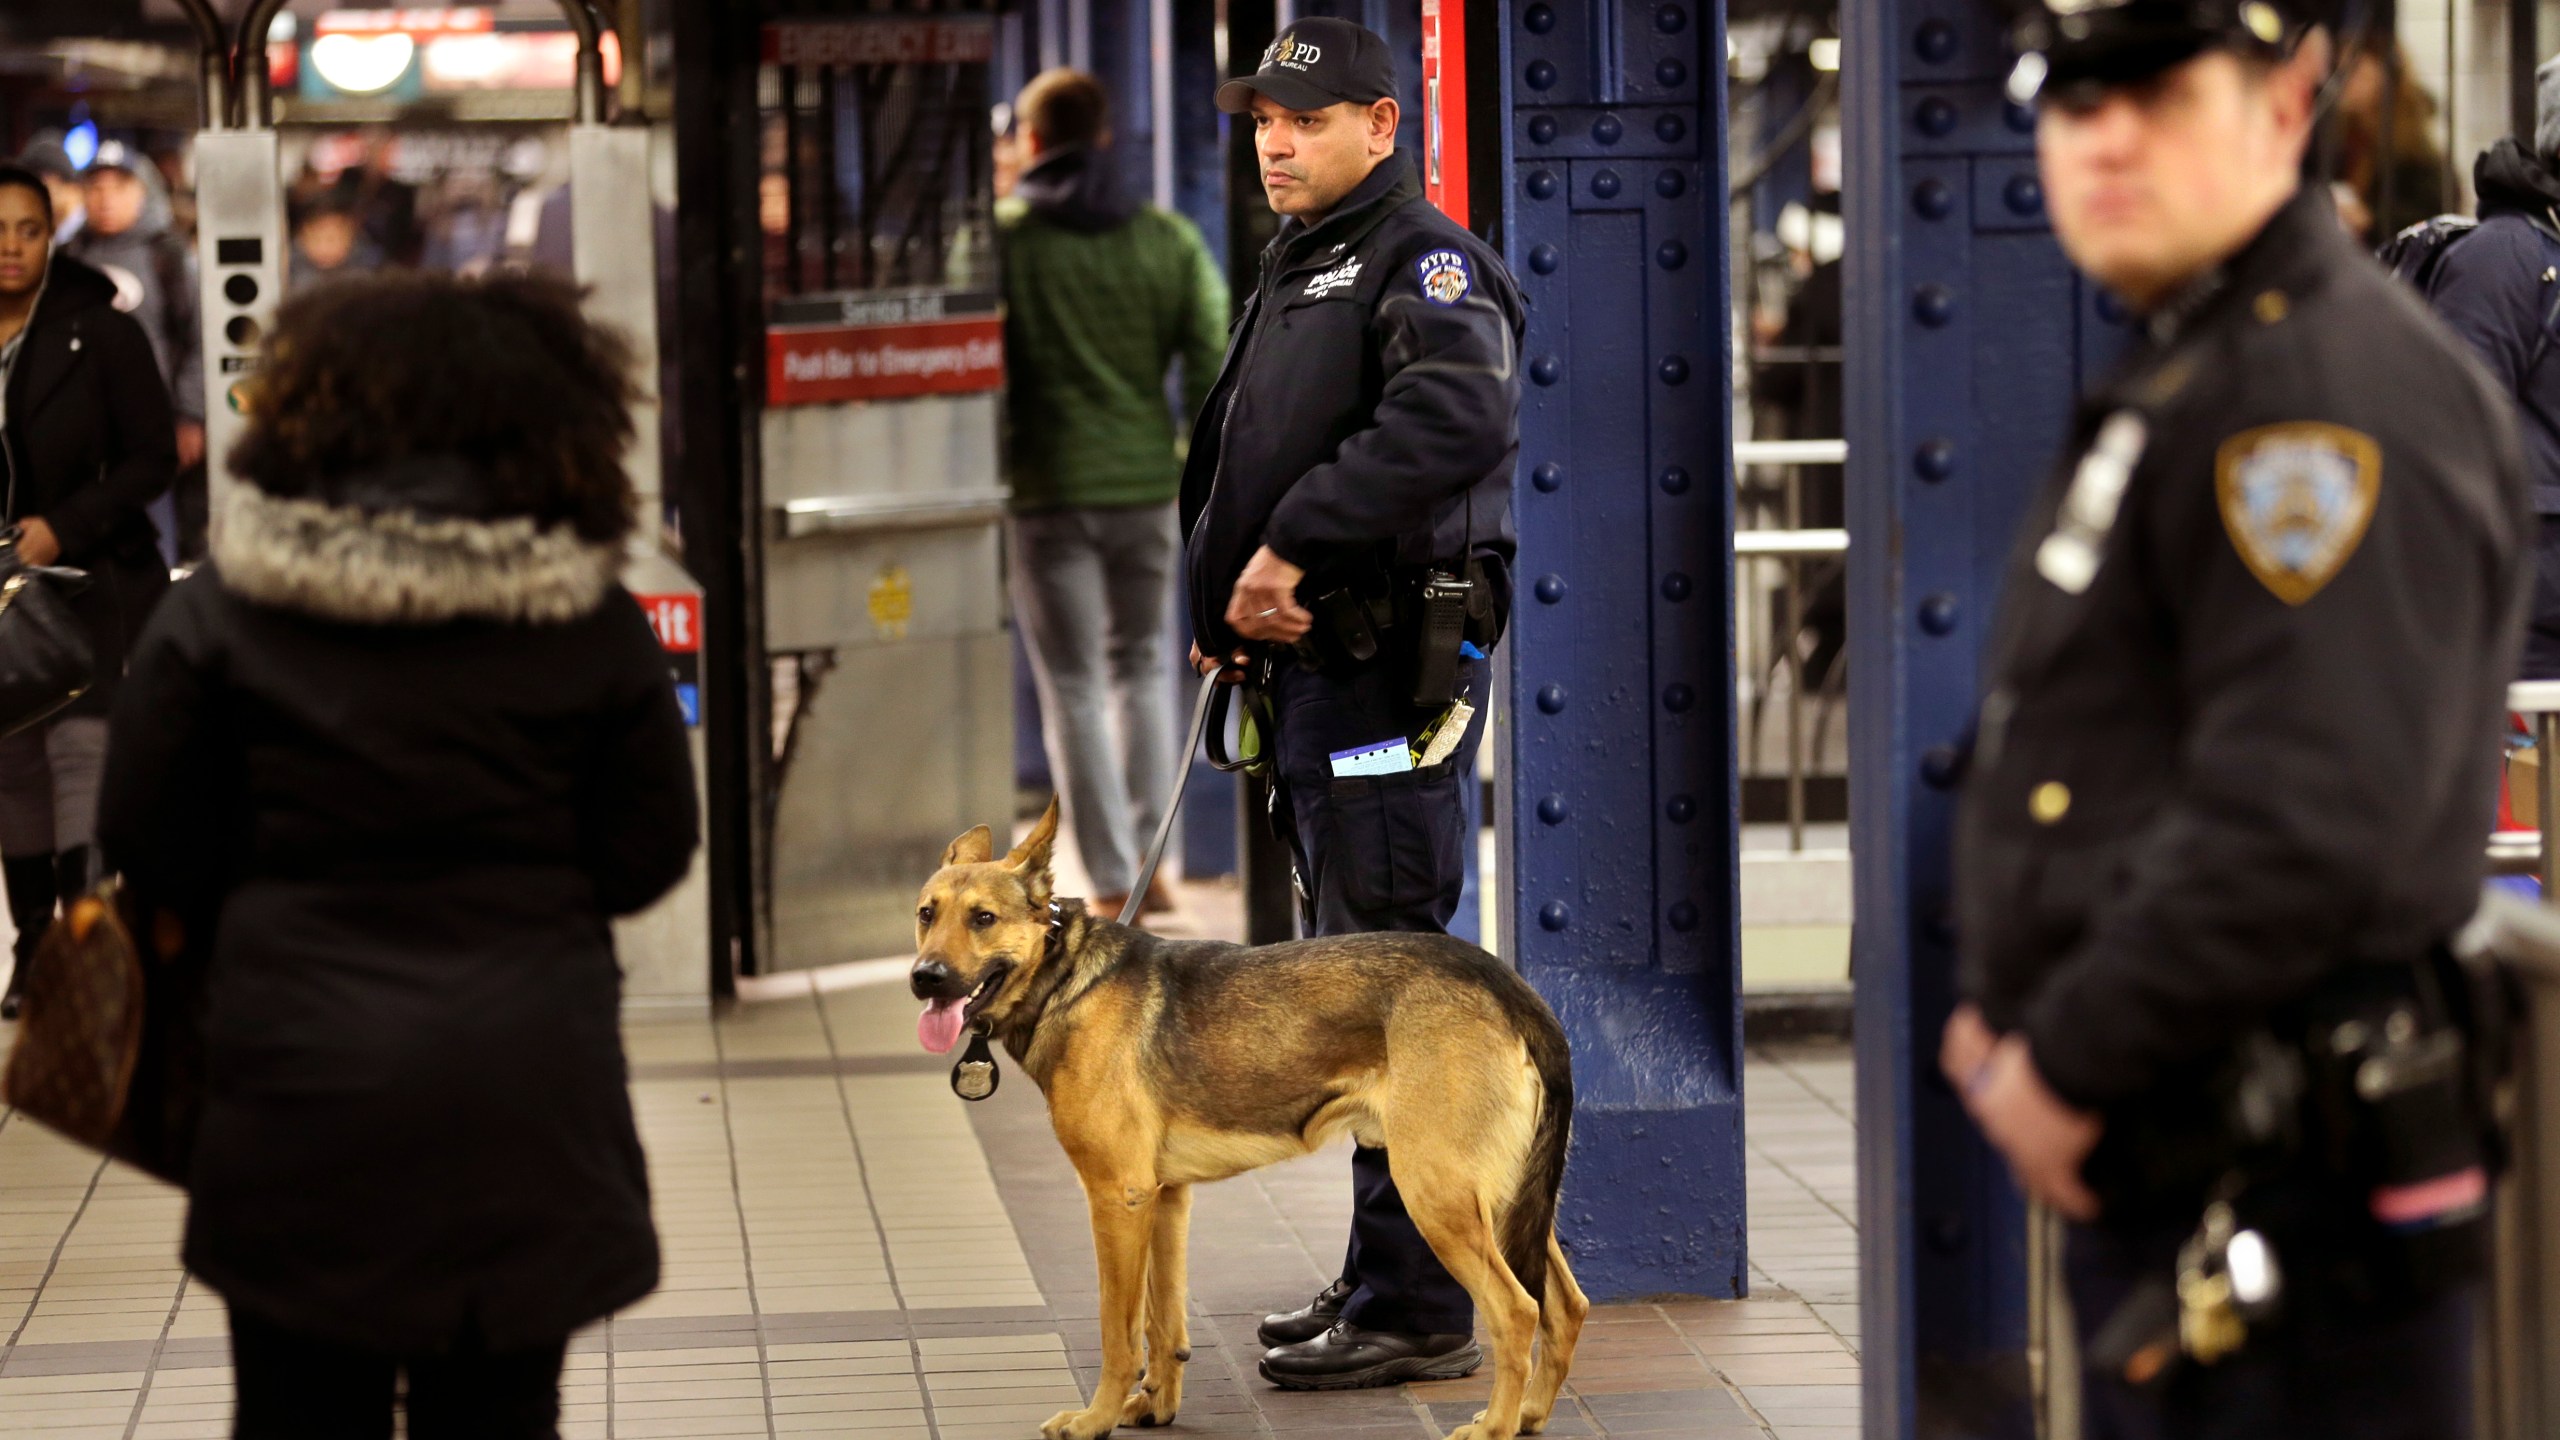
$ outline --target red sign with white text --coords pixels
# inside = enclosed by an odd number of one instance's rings
[[[994,25],[985,18],[918,19],[881,18],[834,21],[783,22],[764,26],[761,57],[768,63],[795,66],[836,66],[911,63],[987,63],[994,51]]]
[[[694,594],[670,594],[666,595],[638,595],[634,597],[644,610],[663,649],[672,654],[695,654],[701,649],[701,615],[702,597]]]
[[[777,406],[976,392],[1000,388],[1004,380],[1003,325],[999,316],[990,315],[891,325],[774,328],[767,331],[767,404]]]

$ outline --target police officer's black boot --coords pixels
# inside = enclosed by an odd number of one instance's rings
[[[58,893],[55,857],[48,854],[0,859],[0,877],[5,877],[6,898],[17,933],[13,947],[14,961],[5,994],[0,996],[0,1020],[16,1020],[21,1011],[27,976],[37,945],[53,920]]]
[[[1409,1382],[1461,1378],[1481,1367],[1483,1350],[1465,1333],[1437,1334],[1367,1330],[1343,1320],[1313,1339],[1268,1349],[1257,1368],[1264,1379],[1281,1388],[1295,1390],[1331,1390],[1378,1387]]]
[[[1351,1280],[1341,1277],[1318,1293],[1303,1309],[1267,1315],[1258,1328],[1257,1337],[1266,1348],[1295,1344],[1314,1339],[1332,1329],[1339,1319],[1342,1308],[1355,1288]]]

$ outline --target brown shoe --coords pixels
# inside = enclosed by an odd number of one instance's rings
[[[1169,913],[1175,910],[1176,902],[1171,883],[1160,873],[1150,878],[1150,882],[1141,902],[1141,914],[1158,914]]]
[[[1128,895],[1123,893],[1099,895],[1087,903],[1089,912],[1101,918],[1117,922],[1127,905]]]

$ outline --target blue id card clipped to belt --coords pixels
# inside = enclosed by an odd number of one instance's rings
[[[1400,737],[1370,745],[1334,752],[1330,756],[1331,773],[1336,778],[1379,776],[1408,772],[1415,768],[1409,739]]]

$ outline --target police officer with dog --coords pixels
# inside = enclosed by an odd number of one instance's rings
[[[2046,211],[2069,258],[2134,313],[2130,352],[2076,409],[2065,454],[2027,513],[1982,671],[1985,687],[1958,815],[1957,883],[1962,995],[1941,1046],[1944,1074],[2026,1191],[2072,1221],[2064,1269],[2082,1342],[2088,1439],[2445,1440],[2469,1434],[2472,1283],[2481,1268],[2489,1160],[2476,1006],[2446,945],[2475,909],[2498,785],[2504,683],[2513,672],[2529,586],[2529,508],[2513,418],[2464,349],[2347,239],[2325,191],[2300,177],[2333,59],[2332,37],[2291,0],[2041,0],[2021,19],[2012,97],[2034,103]]]
[[[1222,669],[1246,691],[1278,789],[1275,818],[1291,833],[1308,933],[1444,929],[1459,904],[1465,846],[1464,787],[1474,784],[1490,652],[1507,617],[1522,300],[1496,252],[1427,202],[1395,139],[1400,112],[1387,42],[1348,20],[1306,19],[1285,29],[1252,72],[1221,87],[1219,107],[1252,120],[1266,194],[1282,222],[1233,331],[1221,374],[1195,424],[1181,494],[1196,661]],[[1355,1216],[1343,1276],[1303,1308],[1264,1321],[1262,1375],[1288,1389],[1343,1389],[1466,1375],[1480,1364],[1471,1304],[1409,1220],[1381,1149],[1360,1148],[1354,1158]]]

